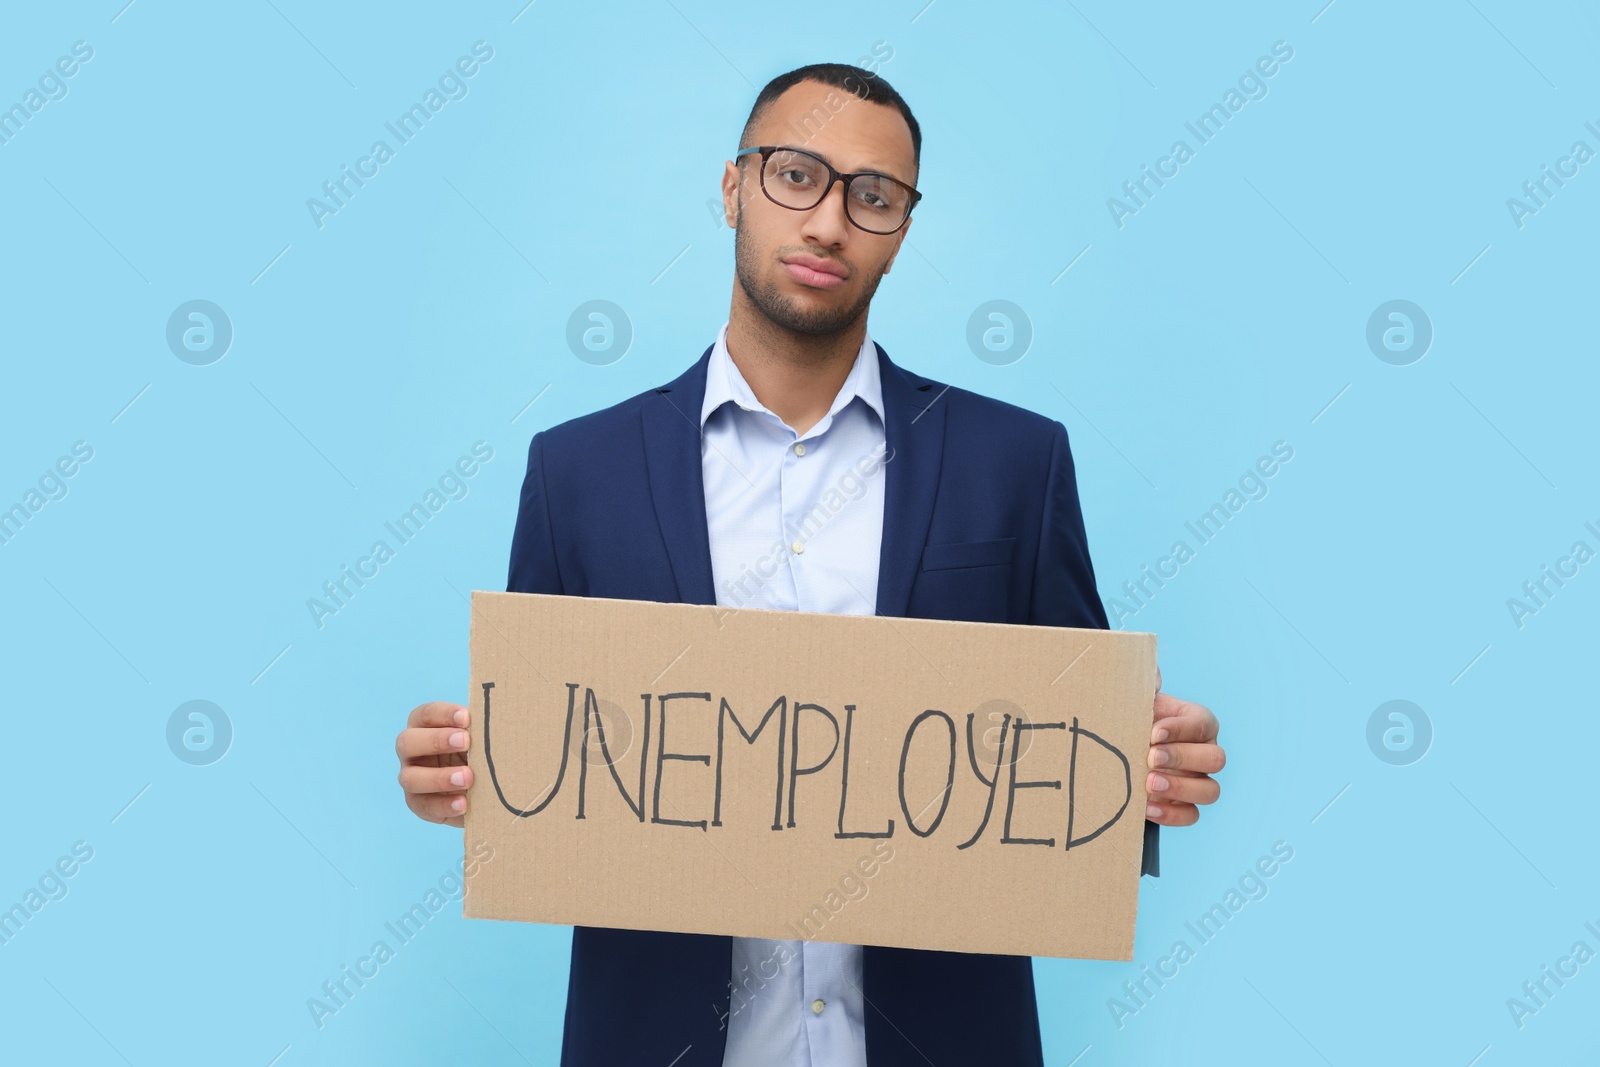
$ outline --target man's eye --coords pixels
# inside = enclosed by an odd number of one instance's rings
[[[809,175],[803,170],[791,168],[780,172],[780,177],[784,180],[792,184],[804,184],[810,180]]]
[[[856,198],[863,206],[877,210],[887,210],[892,206],[894,195],[893,189],[880,180],[878,181],[858,181],[853,189]]]

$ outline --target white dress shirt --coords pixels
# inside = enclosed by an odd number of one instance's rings
[[[865,336],[855,362],[827,414],[801,436],[758,401],[727,352],[725,322],[710,354],[702,413],[702,470],[716,601],[719,606],[875,615],[884,507],[885,430],[878,358],[870,336]],[[724,1067],[866,1067],[861,946],[734,937]]]

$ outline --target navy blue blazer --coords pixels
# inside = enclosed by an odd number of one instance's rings
[[[1038,413],[922,377],[893,363],[879,345],[888,453],[877,615],[1108,629],[1088,551],[1065,426]],[[696,363],[671,383],[537,433],[532,439],[511,552],[508,591],[708,604],[716,603],[702,483],[700,418],[710,346]],[[722,1067],[730,1004],[731,939],[719,936],[576,927],[573,936],[561,1067]],[[868,1067],[966,1066],[1043,1067],[1031,958],[866,946],[862,957]],[[1142,873],[1157,874],[1157,825],[1146,821]]]

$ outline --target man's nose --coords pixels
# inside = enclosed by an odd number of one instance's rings
[[[802,228],[802,235],[819,245],[831,247],[841,246],[846,242],[851,224],[847,217],[845,205],[845,184],[841,181],[835,184],[818,204],[807,212]]]

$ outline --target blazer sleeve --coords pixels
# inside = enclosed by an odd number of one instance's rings
[[[521,491],[519,507],[512,541],[507,588],[508,592],[558,594],[563,593],[551,525],[549,503],[544,475],[542,431],[535,434],[530,444],[527,469]]]
[[[1048,470],[1029,624],[1111,629],[1096,584],[1076,485],[1075,470],[1065,426],[1057,421]],[[1145,820],[1141,874],[1159,877],[1159,824]]]

